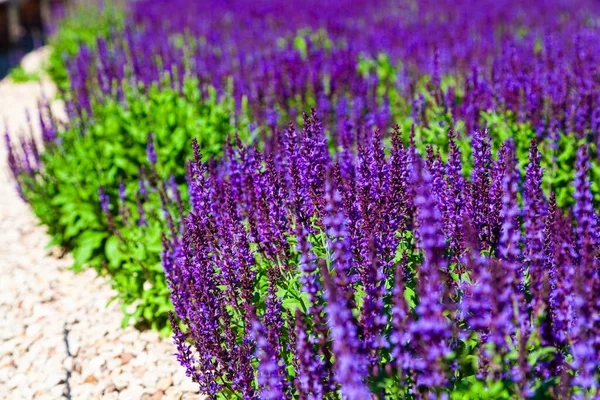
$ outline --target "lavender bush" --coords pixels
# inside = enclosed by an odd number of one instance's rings
[[[57,236],[78,248],[75,258],[110,271],[126,302],[143,301],[133,316],[157,322],[170,308],[163,299],[170,288],[174,312],[171,317],[179,359],[203,393],[219,398],[549,398],[595,398],[599,394],[600,230],[600,77],[600,6],[593,0],[493,1],[343,1],[336,2],[263,0],[251,1],[141,0],[130,4],[118,29],[104,27],[98,40],[85,40],[64,59],[64,74],[58,74],[70,122],[64,128],[54,122],[44,127],[44,152],[29,138],[10,144],[9,161],[21,192]],[[194,135],[194,160],[187,168],[188,192],[177,196]],[[160,248],[165,276],[158,266]],[[74,185],[71,171],[81,171]]]
[[[336,398],[361,399],[386,396],[394,398],[449,397],[506,398],[540,396],[577,397],[598,396],[599,337],[600,250],[598,216],[592,205],[589,176],[589,146],[578,148],[574,207],[564,212],[556,208],[554,194],[547,199],[541,189],[540,153],[532,141],[524,180],[520,179],[513,141],[507,141],[493,158],[487,132],[475,131],[472,137],[474,170],[466,179],[461,173],[461,156],[454,133],[449,135],[450,156],[445,162],[433,147],[424,159],[417,154],[414,144],[404,147],[399,130],[392,132],[392,146],[383,146],[379,130],[363,137],[353,130],[344,131],[346,147],[332,155],[327,150],[327,137],[315,114],[309,115],[301,131],[289,125],[275,153],[264,153],[251,146],[229,146],[220,165],[202,163],[198,145],[189,171],[190,213],[183,221],[182,234],[166,244],[163,259],[175,311],[184,328],[173,318],[178,357],[188,374],[209,396],[232,398]]]
[[[384,127],[399,124],[406,130],[416,123],[416,144],[422,154],[426,144],[436,144],[446,151],[445,133],[449,127],[466,134],[488,126],[494,150],[512,136],[520,166],[525,164],[530,140],[535,138],[543,152],[542,165],[547,169],[545,188],[554,182],[558,206],[572,205],[572,192],[563,189],[574,177],[574,148],[586,141],[591,148],[595,202],[600,202],[600,167],[596,161],[600,150],[600,121],[597,72],[600,32],[597,20],[600,10],[593,0],[517,2],[511,0],[472,2],[438,2],[343,1],[332,3],[267,1],[249,2],[138,1],[131,5],[124,30],[114,30],[109,40],[99,39],[94,52],[85,47],[66,63],[71,89],[64,96],[73,115],[90,116],[90,104],[107,96],[122,99],[122,85],[147,88],[169,74],[173,87],[187,75],[196,78],[201,92],[212,86],[219,96],[232,97],[236,121],[253,120],[263,138],[270,135],[274,127],[292,120],[301,123],[302,113],[316,106],[321,112],[323,126],[334,139],[331,144],[338,145],[347,121],[355,126]],[[467,152],[468,140],[460,146]]]
[[[45,104],[41,105],[37,120],[42,128],[42,141],[36,140],[32,132],[18,142],[11,142],[7,133],[8,162],[20,195],[31,207],[41,222],[47,225],[53,244],[72,251],[76,270],[91,266],[100,274],[110,276],[124,313],[123,326],[131,322],[169,332],[167,312],[172,309],[160,261],[162,233],[168,226],[163,209],[180,212],[175,194],[185,182],[185,159],[191,156],[190,140],[193,136],[199,140],[208,156],[221,153],[231,119],[230,106],[224,101],[218,102],[214,94],[202,97],[193,81],[186,81],[182,92],[154,85],[145,95],[125,87],[123,101],[95,101],[91,104],[94,115],[94,120],[76,117],[65,123],[56,119]]]

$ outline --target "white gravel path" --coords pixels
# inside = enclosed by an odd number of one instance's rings
[[[140,332],[131,327],[120,329],[121,313],[119,304],[106,305],[114,294],[109,282],[91,270],[76,274],[69,269],[71,257],[58,258],[57,251],[45,249],[48,240],[44,228],[39,226],[28,206],[21,201],[13,190],[6,164],[6,154],[3,142],[0,151],[0,399],[62,399],[69,390],[72,399],[200,399],[196,385],[189,380],[173,356],[174,348],[170,339],[160,339],[156,332]],[[40,83],[15,84],[6,79],[0,83],[0,132],[4,132],[3,120],[7,121],[12,133],[25,127],[25,108],[33,111],[40,94]],[[27,68],[35,68],[46,55],[43,49],[26,59]],[[52,99],[56,89],[44,78],[42,85],[47,96]],[[71,357],[66,352],[65,333],[68,341]],[[60,104],[55,104],[57,112],[61,111]]]

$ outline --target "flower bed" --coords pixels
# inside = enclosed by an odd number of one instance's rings
[[[181,362],[203,391],[214,396],[253,398],[365,398],[369,392],[379,396],[519,397],[592,395],[598,391],[597,310],[600,180],[599,7],[588,1],[513,2],[437,2],[341,1],[324,7],[316,2],[201,2],[180,0],[134,2],[113,25],[108,12],[79,38],[81,19],[66,23],[56,37],[52,71],[62,90],[70,121],[56,121],[41,104],[43,144],[28,137],[10,146],[9,163],[21,194],[53,235],[54,243],[73,250],[77,268],[87,265],[111,276],[124,304],[136,304],[135,311],[124,318],[168,333],[167,315],[170,310]]]

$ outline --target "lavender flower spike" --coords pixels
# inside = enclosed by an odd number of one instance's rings
[[[99,186],[98,191],[101,208],[103,213],[110,213],[110,199],[108,195],[106,193],[103,186]]]
[[[340,387],[342,398],[349,400],[363,400],[372,397],[366,383],[368,360],[360,351],[361,345],[358,337],[357,324],[350,310],[326,267],[322,265],[322,272],[326,290],[328,321],[333,341],[333,352],[336,358],[335,367],[335,378]]]
[[[146,148],[147,154],[147,158],[151,165],[155,165],[157,161],[157,157],[155,145],[154,143],[155,137],[153,134],[149,134],[148,136],[147,149]]]

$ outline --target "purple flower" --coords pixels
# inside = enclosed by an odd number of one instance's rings
[[[444,304],[447,300],[446,288],[439,273],[448,274],[448,262],[444,256],[445,244],[441,221],[442,217],[432,194],[432,175],[424,166],[422,160],[417,159],[414,168],[414,180],[416,195],[414,200],[419,222],[420,249],[424,252],[424,259],[419,269],[419,285],[417,290],[419,295],[419,303],[415,309],[418,319],[409,328],[418,357],[414,362],[417,373],[416,384],[429,387],[446,385],[446,378],[443,369],[443,359],[448,356],[450,352],[449,341],[451,337],[450,324],[444,314]]]
[[[323,266],[322,271],[326,287],[325,295],[327,302],[328,323],[333,341],[332,350],[336,358],[335,369],[335,380],[340,386],[340,391],[343,398],[353,400],[365,399],[371,397],[369,389],[366,384],[368,361],[365,356],[360,353],[361,346],[358,336],[357,324],[347,303],[338,291],[337,285]]]
[[[154,166],[156,164],[157,160],[157,156],[155,147],[154,143],[155,137],[156,136],[152,134],[148,134],[147,146],[146,150],[147,156],[147,158],[150,164]]]
[[[487,249],[491,247],[493,243],[493,239],[492,226],[490,226],[490,217],[489,208],[493,203],[490,198],[491,184],[491,169],[493,164],[491,156],[490,141],[487,131],[475,131],[472,137],[472,146],[474,167],[471,176],[469,191],[470,196],[469,207],[470,217],[478,233],[483,249]]]
[[[110,199],[108,195],[106,193],[103,187],[104,186],[99,186],[98,190],[99,200],[101,207],[103,213],[110,213]]]
[[[532,139],[529,156],[530,161],[526,169],[526,177],[524,197],[524,208],[523,206],[525,238],[524,237],[525,256],[529,265],[530,284],[531,290],[534,295],[534,308],[542,301],[541,294],[543,283],[543,272],[540,270],[542,261],[543,235],[545,212],[544,196],[542,190],[542,183],[543,171],[540,166],[541,155],[536,144]]]
[[[297,338],[295,355],[298,367],[297,374],[295,381],[295,387],[298,393],[302,393],[308,399],[319,399],[323,398],[324,390],[323,384],[324,378],[324,373],[323,362],[315,351],[311,341],[308,336],[308,330],[304,320],[304,316],[300,310],[296,308],[295,323],[295,333]]]
[[[288,398],[285,394],[284,388],[285,386],[282,369],[279,363],[277,353],[265,335],[265,330],[259,321],[255,319],[252,324],[252,331],[254,339],[256,342],[256,351],[259,361],[257,378],[260,389],[260,398],[267,400],[278,400]]]

